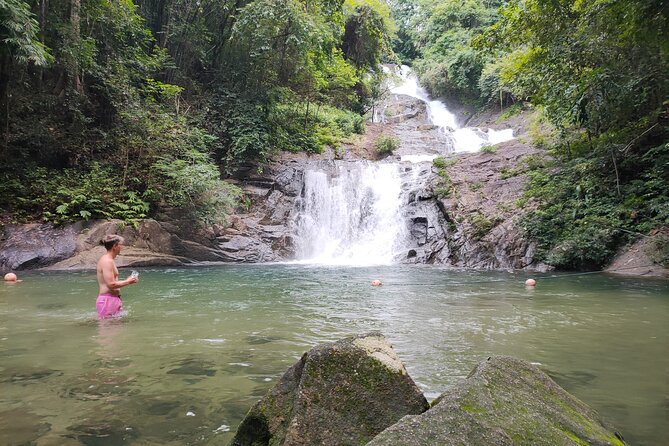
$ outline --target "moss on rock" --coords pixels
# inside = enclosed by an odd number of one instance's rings
[[[560,387],[538,368],[524,361],[515,358],[496,356],[480,363],[464,381],[439,397],[428,412],[417,416],[408,416],[376,437],[367,446],[399,445],[412,446],[425,446],[437,444],[445,446],[498,446],[502,445],[525,446],[578,446],[582,445],[621,446],[625,444],[621,436],[605,424],[595,411]]]
[[[335,343],[316,346],[302,357],[300,361],[291,367],[265,397],[252,408],[240,425],[231,446],[299,445],[364,445],[380,432],[406,415],[423,413],[429,407],[425,398],[407,373],[405,368],[387,340],[378,331],[348,338]]]

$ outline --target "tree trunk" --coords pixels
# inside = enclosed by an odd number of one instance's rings
[[[70,20],[71,28],[71,37],[70,45],[72,50],[77,54],[80,47],[80,20],[81,0],[71,0]],[[79,63],[76,55],[74,56],[70,56],[69,70],[73,88],[79,93],[83,93],[83,86],[79,71]]]
[[[236,0],[233,6],[220,22],[218,29],[219,30],[212,60],[216,68],[220,67],[223,63],[222,57],[223,57],[225,47],[228,43],[232,28],[235,22],[235,17],[242,4],[242,0]]]
[[[42,44],[46,46],[45,40],[46,34],[47,19],[46,19],[48,7],[48,0],[41,0],[40,3],[39,19],[40,35],[40,40]],[[38,91],[41,93],[44,76],[44,69],[41,65],[38,68],[38,76],[37,83]]]
[[[280,58],[278,72],[278,79],[281,85],[283,85],[289,80],[289,75],[287,65],[288,41],[291,36],[292,20],[289,19],[284,29],[281,39],[278,43],[281,47],[280,53]]]
[[[10,65],[11,61],[9,55],[6,53],[0,57],[0,123],[3,135],[1,140],[3,149],[7,147],[9,138],[9,112],[10,114],[8,89]]]

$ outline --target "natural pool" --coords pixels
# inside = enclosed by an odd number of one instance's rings
[[[303,353],[316,344],[371,330],[380,330],[389,338],[411,375],[430,400],[468,374],[475,364],[491,354],[513,355],[539,364],[562,386],[597,410],[620,430],[631,445],[669,445],[669,281],[625,278],[602,275],[535,275],[539,285],[531,291],[524,287],[525,274],[470,272],[426,266],[336,268],[295,265],[220,265],[194,268],[141,270],[140,284],[123,289],[127,315],[120,321],[97,322],[94,307],[97,286],[93,272],[21,273],[21,284],[0,283],[0,445],[180,445],[227,444],[243,415]],[[385,283],[381,288],[368,286],[376,277]]]

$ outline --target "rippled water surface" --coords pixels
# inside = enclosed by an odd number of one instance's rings
[[[93,311],[97,286],[93,272],[59,273],[23,273],[21,284],[0,283],[0,445],[176,445],[227,444],[243,415],[303,353],[316,344],[367,331],[380,330],[390,339],[411,375],[430,400],[467,375],[477,362],[492,354],[512,355],[537,363],[559,383],[613,423],[632,445],[669,445],[669,281],[628,279],[599,275],[539,275],[536,290],[525,289],[523,274],[463,272],[424,266],[407,266],[368,268],[335,268],[289,265],[225,266],[179,269],[148,269],[141,271],[140,284],[122,290],[127,314],[121,320],[98,322]],[[372,278],[384,281],[382,288],[368,286]]]

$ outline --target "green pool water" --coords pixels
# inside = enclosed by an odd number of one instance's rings
[[[535,289],[524,288],[525,274],[471,272],[420,266],[347,268],[288,265],[224,265],[177,269],[141,269],[140,284],[122,289],[126,314],[121,320],[97,322],[94,308],[97,286],[93,272],[23,272],[21,284],[0,283],[0,445],[227,445],[244,414],[302,354],[316,344],[377,329],[390,340],[411,375],[430,401],[468,374],[477,363],[492,354],[511,355],[536,363],[568,391],[587,403],[621,431],[630,445],[669,445],[669,281],[625,278],[602,275],[533,275],[539,282]],[[370,287],[372,279],[383,280],[383,287]]]

